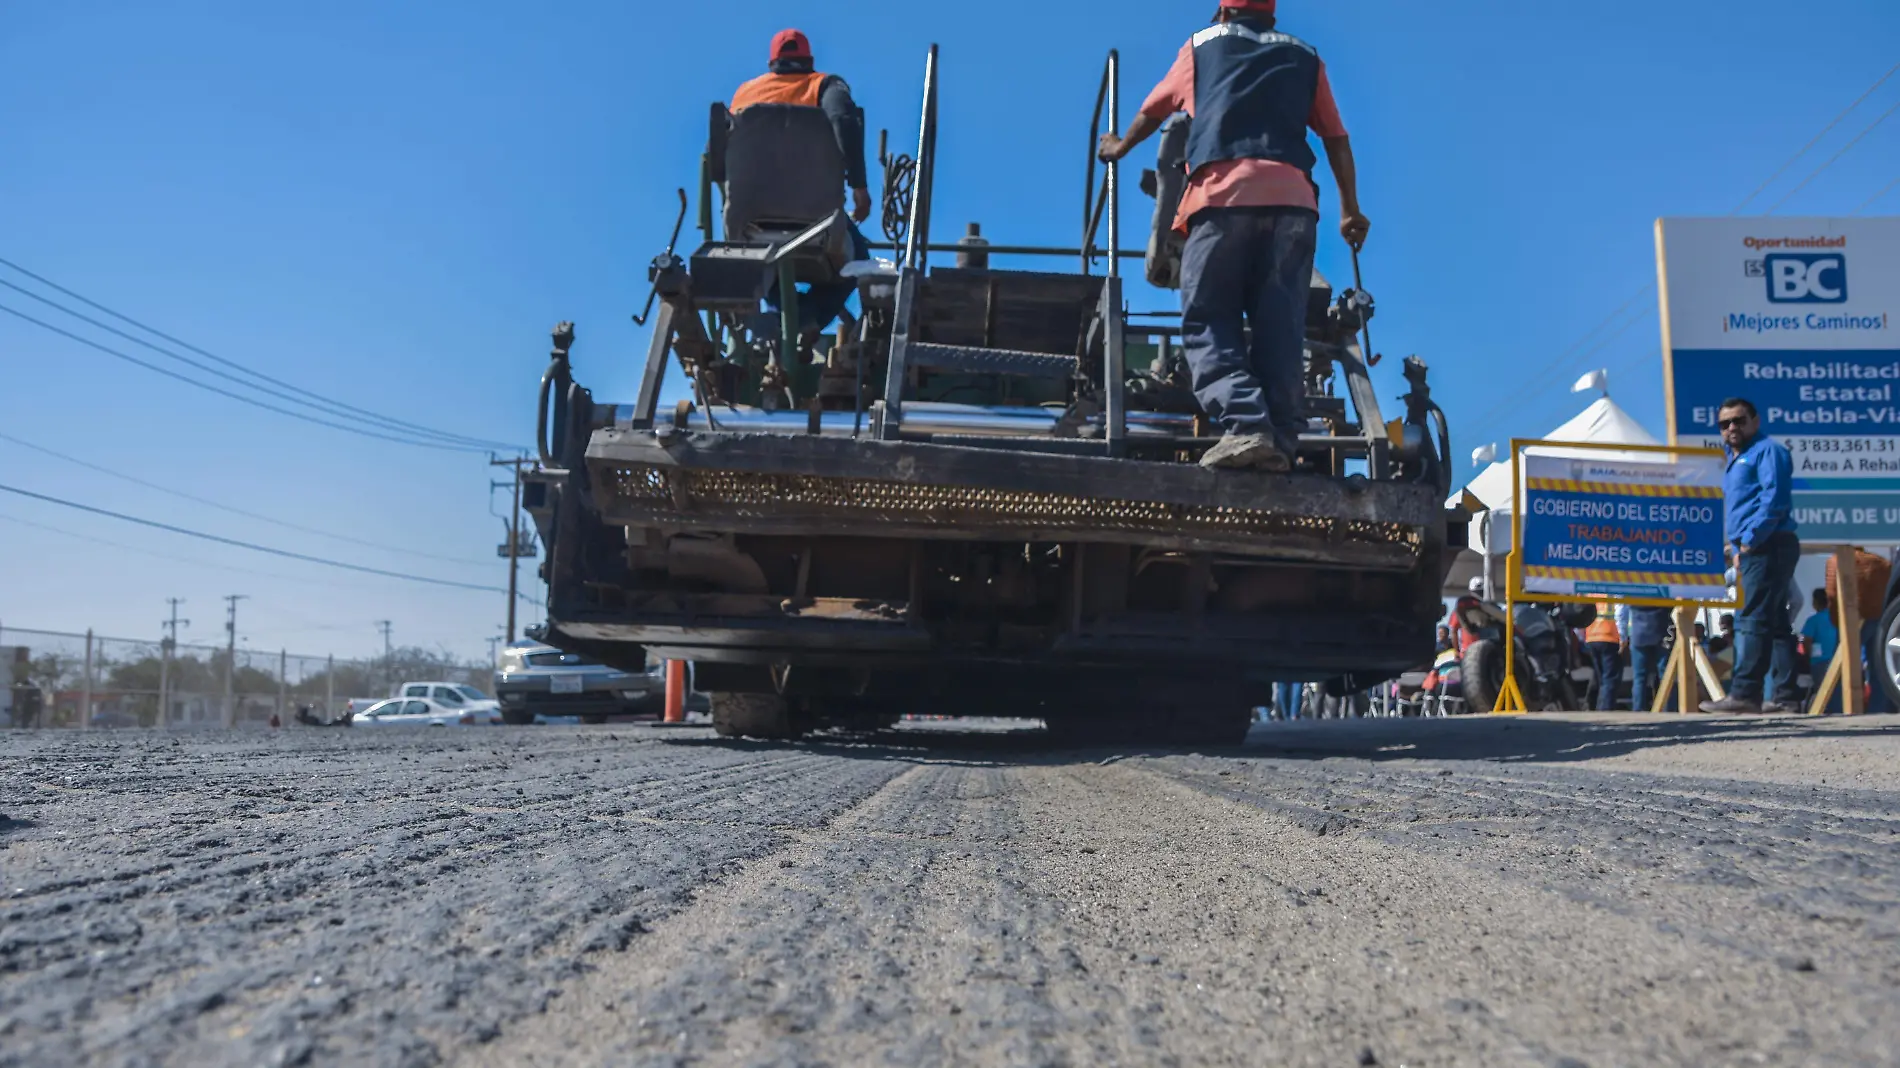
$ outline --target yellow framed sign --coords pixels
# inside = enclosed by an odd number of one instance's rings
[[[1739,608],[1739,594],[1731,591],[1725,540],[1724,455],[1720,449],[1516,440],[1512,442],[1515,501],[1513,524],[1515,550],[1508,576],[1512,601],[1618,603],[1665,607]]]

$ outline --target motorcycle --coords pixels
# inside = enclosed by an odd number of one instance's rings
[[[1580,711],[1585,707],[1574,676],[1584,666],[1574,633],[1595,621],[1598,609],[1592,604],[1516,604],[1512,618],[1515,642],[1515,676],[1527,708],[1533,711]],[[1468,708],[1476,713],[1495,709],[1506,675],[1504,656],[1504,608],[1468,594],[1453,607],[1464,630],[1479,637],[1465,648],[1462,659],[1461,679]]]

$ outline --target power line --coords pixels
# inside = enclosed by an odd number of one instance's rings
[[[1586,352],[1582,351],[1594,336],[1614,323],[1654,290],[1655,282],[1651,280],[1575,342],[1534,378],[1513,391],[1481,416],[1476,422],[1485,424],[1560,378],[1565,370],[1574,370],[1579,360],[1595,353],[1644,318],[1646,314],[1626,321],[1595,347]],[[1900,71],[1900,65],[1896,65],[1881,76],[1865,91],[1837,115],[1811,140],[1787,159],[1770,177],[1729,212],[1730,216],[1738,215],[1860,106]],[[1835,162],[1859,141],[1894,113],[1891,108],[1787,196],[1792,196]],[[1890,186],[1857,210],[1863,210],[1895,188]]]
[[[1900,101],[1896,103],[1877,118],[1819,167],[1798,184],[1765,212],[1764,215],[1771,215],[1857,146],[1862,140],[1896,113],[1900,111]]]
[[[413,434],[486,449],[513,449],[513,446],[407,423],[403,420],[338,401],[263,373],[169,334],[76,292],[9,260],[0,257],[0,264],[51,289],[157,337],[219,364],[297,395],[288,397],[202,365],[97,321],[11,283],[0,283],[101,328],[205,371],[238,382],[250,388],[297,402],[332,409],[331,415],[402,424]]]
[[[308,555],[206,533],[129,515],[7,485],[0,483],[0,491],[177,534],[295,560],[406,581],[485,592],[508,592],[503,588],[407,574]]]
[[[1896,177],[1893,181],[1863,203],[1850,214],[1855,215],[1862,213],[1896,189],[1900,189],[1900,177]]]
[[[102,344],[34,317],[1,303],[0,311],[97,350],[164,376],[261,409],[330,428],[405,445],[456,452],[485,451],[468,446],[450,445],[395,436],[327,420],[305,413],[275,406],[189,377]]]
[[[1856,109],[1897,73],[1900,73],[1900,65],[1896,65],[1880,77],[1859,97],[1852,102],[1830,122],[1809,142],[1788,159],[1765,181],[1728,214],[1737,215],[1750,203],[1764,192],[1803,156],[1817,145]]]
[[[221,562],[215,562],[171,554],[77,532],[58,526],[27,519],[0,511],[0,520],[121,551],[184,565],[218,571],[335,589],[344,588],[368,592],[376,588],[366,584],[347,583],[341,587],[334,579],[292,575],[248,568]]]
[[[288,529],[371,548],[449,563],[472,566],[490,566],[490,561],[445,556],[344,535],[289,522],[231,506],[151,482],[29,442],[0,431],[0,440],[133,484],[198,504]]]
[[[1654,288],[1654,282],[1646,284],[1602,320],[1587,331],[1565,351],[1545,366],[1544,370],[1509,393],[1481,415],[1475,422],[1484,424],[1514,407],[1531,395],[1541,391],[1553,381],[1559,379],[1567,367],[1572,369],[1579,358],[1594,353],[1598,348],[1585,353],[1584,348],[1601,332],[1626,315],[1630,309],[1648,296]],[[1639,315],[1626,321],[1604,339],[1604,343],[1613,340],[1643,318]]]

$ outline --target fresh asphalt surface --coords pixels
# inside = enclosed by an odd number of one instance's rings
[[[931,728],[792,746],[719,741],[702,729],[284,730],[241,734],[0,732],[0,1065],[1240,1064],[1251,1065],[1892,1065],[1900,1063],[1900,721],[1620,717],[1263,724],[1243,749],[1221,751],[1051,750],[1038,732]]]

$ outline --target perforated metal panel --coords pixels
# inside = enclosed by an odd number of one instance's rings
[[[1097,498],[1066,494],[859,479],[626,465],[597,469],[608,514],[626,507],[643,512],[674,511],[699,523],[721,517],[770,519],[790,515],[836,517],[844,535],[850,526],[988,526],[1234,539],[1286,537],[1398,549],[1416,558],[1421,546],[1421,531],[1403,525],[1276,514],[1272,511]]]

